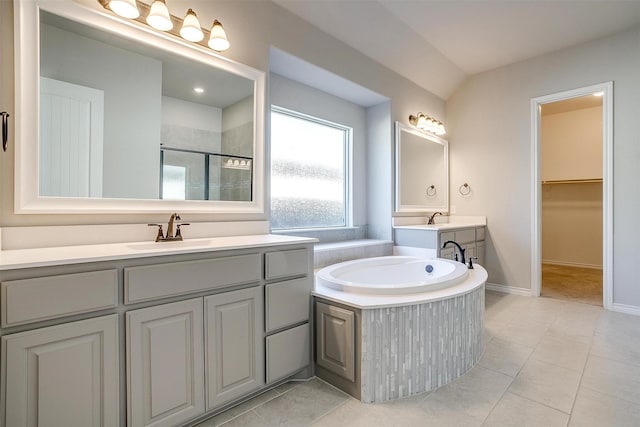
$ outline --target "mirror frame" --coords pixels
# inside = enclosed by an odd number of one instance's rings
[[[16,110],[15,137],[14,211],[18,214],[53,214],[156,213],[179,212],[218,214],[257,214],[261,217],[265,217],[264,172],[265,72],[253,68],[226,58],[206,48],[155,30],[135,21],[128,21],[108,12],[81,5],[71,0],[14,0],[15,74],[15,106]],[[98,29],[129,38],[144,44],[171,51],[187,59],[200,62],[254,81],[254,162],[252,182],[253,192],[251,201],[235,201],[135,199],[44,197],[39,196],[39,129],[39,125],[40,59],[40,9]]]
[[[395,194],[395,210],[394,215],[401,216],[407,214],[421,214],[438,211],[445,213],[449,213],[449,170],[448,147],[448,141],[437,136],[417,129],[411,126],[395,121],[395,184],[394,188]],[[401,132],[406,132],[424,139],[427,141],[442,145],[444,150],[445,174],[444,181],[446,189],[444,192],[444,201],[443,205],[428,206],[426,205],[405,205],[401,204],[400,195],[400,189],[402,184],[400,175],[401,151]]]

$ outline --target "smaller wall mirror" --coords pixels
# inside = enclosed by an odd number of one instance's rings
[[[448,173],[448,141],[396,121],[395,132],[395,213],[421,213],[437,211],[448,212],[448,198],[449,190]]]

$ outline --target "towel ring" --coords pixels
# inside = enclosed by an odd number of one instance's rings
[[[465,183],[459,187],[459,193],[464,196],[469,195],[471,192],[471,188],[468,183]]]
[[[437,191],[435,185],[431,185],[427,188],[426,193],[428,197],[434,197],[437,193]]]
[[[1,112],[0,114],[2,117],[2,147],[3,151],[7,151],[8,133],[8,123],[9,113],[5,112]]]

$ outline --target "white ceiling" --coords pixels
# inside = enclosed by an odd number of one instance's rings
[[[640,0],[391,0],[272,0],[281,6],[361,52],[437,95],[445,100],[470,75],[613,34],[640,24]]]

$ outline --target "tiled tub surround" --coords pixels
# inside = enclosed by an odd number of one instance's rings
[[[449,383],[471,369],[481,359],[483,347],[484,285],[469,293],[438,301],[414,305],[362,310],[361,400],[366,403],[388,401],[432,390]]]
[[[314,293],[318,315],[317,303],[324,303],[352,311],[356,320],[353,348],[356,376],[350,383],[332,373],[323,376],[323,370],[317,366],[316,374],[367,403],[381,402],[409,396],[431,390],[449,383],[469,370],[480,360],[483,351],[484,289],[487,277],[486,270],[479,266],[470,271],[466,281],[447,288],[423,293],[403,295],[367,295],[344,292],[322,286],[316,281]],[[321,321],[316,317],[316,334]],[[321,346],[317,345],[316,352],[321,351]]]

